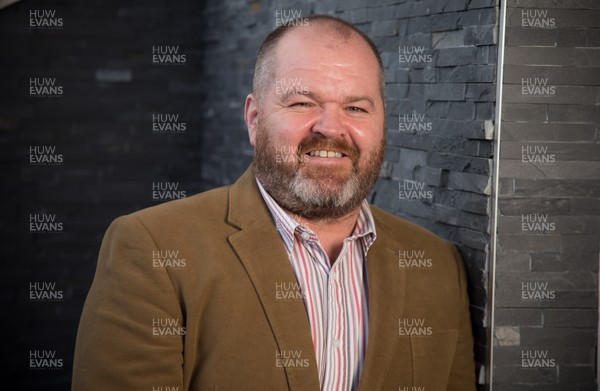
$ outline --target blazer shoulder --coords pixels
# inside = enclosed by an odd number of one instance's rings
[[[118,218],[115,220],[136,219],[146,226],[153,226],[157,224],[164,226],[173,223],[184,226],[189,222],[199,219],[206,221],[214,220],[215,219],[224,221],[227,212],[228,194],[229,186],[223,186],[184,198],[167,202],[162,204],[146,208],[140,210]]]
[[[413,242],[419,242],[426,243],[430,245],[434,245],[447,246],[452,244],[429,230],[417,224],[400,217],[394,215],[374,205],[370,205],[377,229],[386,229],[391,236],[400,239],[410,237]]]

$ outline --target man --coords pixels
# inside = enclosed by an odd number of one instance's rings
[[[314,16],[305,24],[294,24],[271,32],[259,51],[252,94],[246,100],[245,117],[255,154],[253,165],[235,184],[121,217],[108,228],[101,250],[95,278],[86,302],[78,334],[72,390],[391,390],[408,389],[474,391],[475,387],[472,342],[464,271],[456,248],[427,231],[368,204],[365,199],[375,183],[382,162],[385,139],[383,72],[380,58],[372,42],[353,26],[332,17]],[[404,255],[423,249],[427,268],[411,268]]]

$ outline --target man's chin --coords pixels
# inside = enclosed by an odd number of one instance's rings
[[[322,186],[337,186],[342,187],[352,178],[352,169],[345,170],[317,167],[312,167],[302,166],[298,171],[298,173],[303,179]]]
[[[299,202],[295,202],[296,205],[303,209],[305,213],[310,210],[311,214],[321,216],[347,214],[349,204],[356,204],[356,196],[359,191],[356,180],[352,178],[345,180],[339,180],[336,178],[325,178],[311,179],[299,176],[290,183],[290,195]]]
[[[341,178],[324,177],[320,178],[305,178],[300,182],[310,186],[314,189],[318,189],[320,193],[329,197],[333,198],[341,192],[347,185],[349,178]]]

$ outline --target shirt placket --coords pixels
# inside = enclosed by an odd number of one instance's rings
[[[325,340],[325,362],[323,366],[325,371],[322,385],[324,391],[332,391],[345,390],[346,377],[347,357],[344,344],[347,339],[346,330],[346,312],[344,306],[344,299],[345,295],[342,277],[343,269],[346,265],[347,261],[347,247],[352,243],[345,241],[338,260],[334,265],[330,267],[326,277],[327,291],[327,318]],[[324,253],[320,246],[318,250]]]
[[[327,325],[329,320],[330,315],[328,301],[328,292],[327,283],[329,268],[326,257],[319,244],[315,234],[299,224],[295,229],[295,235],[300,239],[299,243],[302,247],[304,252],[308,257],[313,266],[314,274],[320,281],[321,291],[321,295],[317,295],[314,289],[308,292],[314,300],[318,300],[322,311],[320,315],[321,320],[312,319],[311,314],[308,314],[311,323],[316,322],[317,326],[316,328],[318,335],[312,337],[317,339],[315,355],[317,359],[317,366],[319,369],[319,377],[322,382],[325,375],[327,359],[326,355],[327,333],[327,327],[322,325]]]

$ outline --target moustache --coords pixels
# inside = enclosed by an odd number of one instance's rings
[[[314,151],[324,150],[342,153],[342,157],[349,157],[353,163],[357,160],[360,154],[359,150],[355,145],[348,143],[341,139],[334,139],[321,136],[312,135],[303,139],[298,146],[298,153],[299,157]]]

